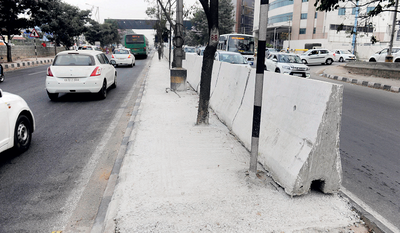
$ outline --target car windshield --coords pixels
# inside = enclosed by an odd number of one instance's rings
[[[119,50],[114,50],[114,54],[129,54],[129,51],[127,50],[121,50],[117,49]]]
[[[63,55],[58,55],[55,59],[53,63],[53,66],[90,66],[94,65],[94,61],[92,56],[88,55],[80,54],[61,54]]]
[[[299,56],[295,55],[288,55],[284,54],[286,55],[281,55],[280,54],[279,59],[278,61],[282,63],[302,63],[302,62]]]
[[[242,55],[238,54],[220,54],[220,61],[228,62],[234,64],[247,64],[247,62],[245,58]]]

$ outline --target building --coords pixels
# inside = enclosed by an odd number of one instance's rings
[[[373,17],[366,17],[368,12],[374,9],[373,5],[358,7],[358,13],[356,5],[350,2],[341,2],[340,6],[337,10],[326,12],[316,11],[315,0],[272,0],[269,4],[267,38],[267,42],[279,49],[285,48],[296,49],[305,49],[307,44],[318,44],[328,49],[344,49],[353,50],[353,43],[360,58],[367,58],[375,52],[389,46],[390,37],[394,14],[393,12],[384,12],[377,16]],[[260,2],[255,5],[255,13],[253,30],[256,37],[258,38]],[[354,39],[351,33],[354,29],[356,15],[358,15],[357,20],[357,35]],[[397,29],[395,37],[394,45],[400,45],[400,35]],[[379,43],[372,44],[370,40],[373,35]],[[361,6],[370,1],[366,0],[361,0],[358,5]]]

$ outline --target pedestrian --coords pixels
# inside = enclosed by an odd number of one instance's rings
[[[158,50],[159,60],[161,60],[162,56],[162,47],[161,42],[158,46]]]
[[[4,70],[3,72],[3,67],[1,63],[0,64],[0,82],[3,82],[4,80],[4,72],[3,74]]]

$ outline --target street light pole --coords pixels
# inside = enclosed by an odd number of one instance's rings
[[[393,43],[395,31],[396,26],[397,16],[398,0],[396,0],[395,4],[395,8],[394,12],[392,28],[391,33],[391,37],[389,46],[389,50],[387,56],[385,58],[385,62],[393,62],[393,57],[392,53]]]

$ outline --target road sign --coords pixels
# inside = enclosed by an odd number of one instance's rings
[[[39,38],[39,34],[38,33],[35,29],[33,29],[30,35],[30,37]]]

